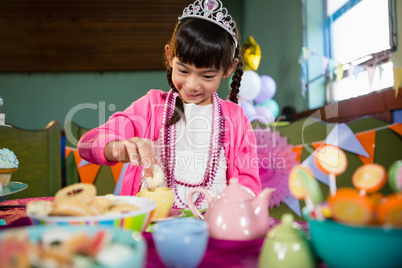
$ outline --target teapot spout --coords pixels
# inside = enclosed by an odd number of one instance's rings
[[[268,222],[269,212],[268,213],[269,202],[272,195],[275,190],[274,188],[264,188],[260,194],[255,198],[253,202],[254,210],[255,215],[262,221],[260,222]]]

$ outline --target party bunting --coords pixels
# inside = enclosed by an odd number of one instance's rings
[[[80,176],[81,182],[86,183],[93,184],[100,168],[101,167],[100,165],[90,164],[85,164],[85,161],[83,166],[79,167],[81,162],[82,162],[82,158],[79,155],[77,150],[73,151],[73,152],[76,164],[77,164],[79,176]]]
[[[295,198],[292,196],[287,196],[285,200],[285,204],[294,212],[300,217],[302,217],[301,212],[300,204],[299,200]]]
[[[324,142],[320,141],[322,142],[316,142],[312,143],[312,145],[315,150],[319,148],[322,144]]]
[[[367,72],[368,76],[369,84],[370,87],[372,87],[372,85],[376,69],[376,66],[366,66],[365,68]]]
[[[303,161],[302,166],[306,166],[310,168],[312,172],[314,177],[321,182],[326,185],[329,185],[329,178],[328,174],[325,173],[320,170],[316,165],[314,159],[314,154],[311,154]]]
[[[128,166],[128,163],[125,163],[123,166],[117,181],[116,186],[114,190],[114,195],[120,195],[121,191],[122,184],[124,175]]]
[[[336,76],[336,81],[339,81],[343,79],[344,70],[343,69],[343,64],[339,64],[336,69],[337,77]]]
[[[375,144],[376,131],[369,131],[362,133],[356,134],[356,137],[369,155],[369,157],[364,157],[366,156],[359,155],[359,157],[363,164],[371,164],[374,162],[374,158]]]
[[[294,146],[292,149],[292,151],[296,153],[296,160],[299,164],[301,160],[302,149],[303,151],[303,146],[301,145],[297,146]]]
[[[396,123],[398,124],[394,124],[388,127],[390,128],[390,129],[402,136],[402,123]]]
[[[384,69],[381,65],[381,61],[378,61],[378,64],[370,65],[356,65],[340,63],[333,59],[324,56],[305,47],[302,47],[301,51],[299,55],[298,61],[302,68],[300,81],[302,86],[301,88],[303,97],[305,96],[310,77],[307,77],[307,61],[315,57],[321,58],[322,70],[321,76],[325,76],[329,78],[330,81],[334,81],[334,75],[336,75],[335,80],[337,83],[344,78],[344,70],[347,69],[347,75],[350,77],[354,76],[357,77],[361,72],[366,71],[368,76],[368,80],[370,87],[372,86],[376,70],[378,69],[379,73],[379,79],[381,80]],[[402,68],[394,68],[394,87],[397,97],[399,90],[399,88],[402,87]],[[313,78],[314,81],[317,77]]]
[[[397,97],[399,93],[399,88],[402,87],[402,68],[395,68],[393,69],[394,83],[395,97]]]
[[[364,148],[360,143],[353,132],[346,123],[342,123],[340,124],[336,124],[325,140],[324,143],[333,145],[338,147],[346,151],[367,157],[369,157],[369,155]]]
[[[123,168],[124,163],[117,163],[116,165],[112,166],[110,166],[113,176],[115,183],[117,184],[119,178],[122,172],[121,172]]]
[[[67,158],[71,152],[72,151],[69,147],[65,147],[65,156],[66,160]]]
[[[91,164],[91,163],[83,159],[82,158],[78,166],[76,167],[80,168],[89,164]]]

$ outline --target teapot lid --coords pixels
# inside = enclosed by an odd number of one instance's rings
[[[273,237],[290,238],[299,238],[303,235],[300,224],[294,222],[294,219],[292,215],[288,213],[285,214],[281,216],[281,222],[269,231],[268,235],[271,239]]]
[[[239,183],[237,178],[231,178],[228,185],[221,193],[218,197],[217,200],[219,202],[241,202],[248,201],[254,198],[254,194],[251,190],[244,186],[240,184]]]

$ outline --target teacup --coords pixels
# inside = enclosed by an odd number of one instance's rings
[[[202,260],[206,250],[208,242],[208,224],[204,221],[200,219],[190,218],[180,218],[172,220],[165,221],[154,224],[152,234],[158,255],[164,264],[168,267],[197,267]]]
[[[154,189],[146,188],[141,189],[140,192],[138,192],[137,196],[142,197],[148,198],[156,202],[156,208],[153,214],[152,219],[159,219],[167,217],[173,205],[174,193],[172,188],[164,187],[159,187]]]

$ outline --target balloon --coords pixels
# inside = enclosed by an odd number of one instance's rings
[[[274,80],[270,76],[266,75],[262,75],[260,76],[261,84],[261,88],[259,93],[254,100],[256,103],[260,103],[264,102],[269,99],[270,99],[275,95],[276,89],[276,84]]]
[[[252,70],[256,71],[257,70],[260,63],[261,57],[261,50],[259,44],[255,42],[254,38],[251,36],[249,36],[245,43],[243,47],[243,56],[244,70]]]
[[[275,117],[271,109],[265,106],[258,106],[254,109],[256,109],[257,115],[255,119],[256,120],[260,121],[262,123],[274,123],[275,121]]]
[[[249,120],[253,117],[255,117],[257,113],[256,114],[256,110],[254,106],[250,101],[244,100],[239,100],[239,103],[241,107],[242,107],[244,112],[246,116]]]
[[[262,103],[256,105],[259,106],[265,106],[269,108],[272,112],[275,118],[278,117],[280,111],[279,106],[275,100],[273,99],[268,99],[268,100]]]
[[[258,95],[261,88],[261,81],[259,76],[256,72],[251,70],[246,70],[248,71],[244,71],[241,82],[241,85],[239,89],[239,93],[238,95],[242,98],[251,101]]]

